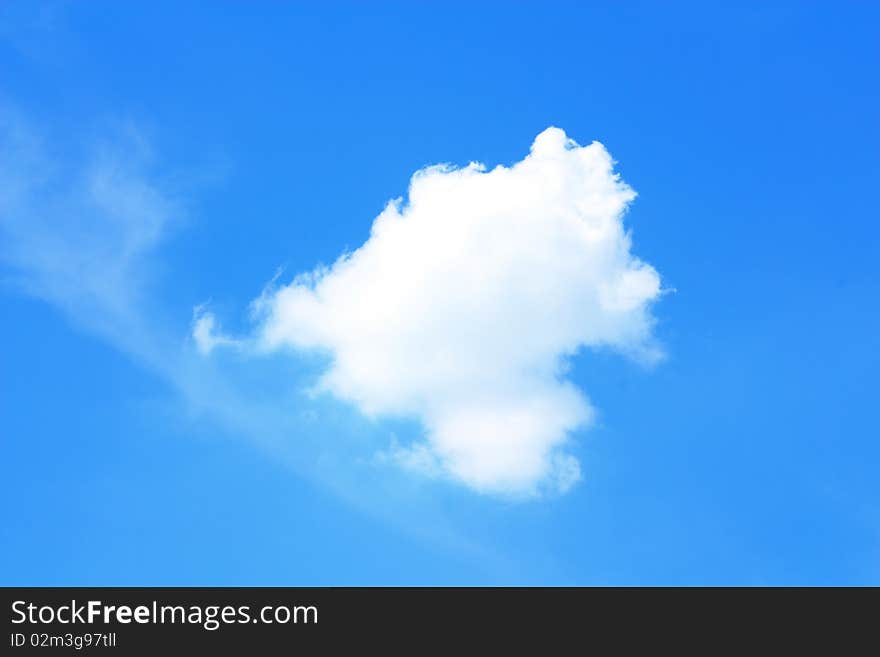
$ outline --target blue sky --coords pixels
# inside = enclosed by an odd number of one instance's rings
[[[195,3],[12,3],[0,9],[0,293],[1,583],[11,585],[666,584],[880,584],[880,448],[875,413],[880,345],[880,237],[873,193],[878,184],[878,9],[872,3],[630,3],[625,6],[398,4],[378,8],[224,4],[210,11]],[[656,268],[667,291],[651,302],[652,336],[666,358],[652,366],[611,349],[584,347],[570,361],[564,378],[590,398],[593,424],[570,431],[567,453],[579,461],[582,478],[564,493],[513,496],[475,488],[473,480],[426,476],[382,459],[392,439],[411,445],[429,433],[423,415],[371,417],[338,394],[305,395],[329,366],[326,354],[253,346],[198,353],[191,335],[193,308],[203,303],[227,334],[255,346],[262,330],[248,309],[281,267],[280,285],[363,245],[387,200],[405,196],[413,172],[434,163],[515,165],[547,126],[558,126],[581,145],[599,140],[617,162],[615,171],[638,193],[624,219],[634,255]],[[97,174],[103,206],[93,205]]]

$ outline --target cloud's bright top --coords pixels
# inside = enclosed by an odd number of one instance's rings
[[[650,304],[661,293],[658,272],[631,254],[631,241],[621,219],[635,192],[615,175],[611,156],[599,142],[581,148],[558,128],[549,128],[536,137],[529,155],[511,167],[486,168],[475,162],[462,169],[436,165],[417,172],[412,178],[408,201],[395,200],[375,219],[368,242],[334,263],[265,293],[256,304],[262,318],[259,339],[262,348],[320,349],[333,356],[319,387],[353,403],[368,416],[398,416],[418,419],[425,428],[424,442],[394,449],[393,456],[404,464],[446,474],[480,491],[526,494],[548,487],[564,490],[580,477],[579,462],[562,450],[572,431],[589,423],[593,412],[585,395],[564,378],[566,359],[582,347],[608,347],[643,360],[657,359],[659,352],[652,344]],[[203,317],[201,343],[217,341]]]

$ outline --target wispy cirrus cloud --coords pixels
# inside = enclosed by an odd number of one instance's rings
[[[37,130],[18,113],[7,107],[0,108],[0,263],[5,281],[62,309],[70,319],[142,358],[160,359],[154,339],[142,316],[148,304],[148,289],[155,272],[155,250],[184,212],[173,196],[156,184],[150,168],[150,150],[147,142],[132,124],[119,123],[103,137],[83,144],[73,139],[64,142],[48,132]],[[155,352],[147,357],[148,348]]]

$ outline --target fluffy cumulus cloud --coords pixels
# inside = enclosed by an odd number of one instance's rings
[[[564,490],[580,478],[580,464],[565,448],[575,430],[588,426],[594,413],[587,396],[566,378],[567,360],[581,348],[608,348],[645,362],[661,355],[652,340],[651,304],[662,292],[656,269],[635,257],[622,217],[636,193],[615,174],[613,160],[601,143],[580,146],[555,127],[539,133],[523,161],[489,170],[477,162],[463,168],[431,166],[413,175],[407,201],[393,200],[374,221],[369,239],[359,248],[340,257],[330,268],[321,268],[266,291],[256,304],[260,319],[258,342],[265,349],[320,350],[333,356],[317,387],[350,402],[368,416],[414,418],[424,427],[424,435],[405,446],[396,443],[385,456],[424,472],[441,473],[483,492],[525,495],[550,488]],[[205,317],[200,325],[202,347],[219,341]]]

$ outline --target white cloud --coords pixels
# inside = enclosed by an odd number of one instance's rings
[[[291,284],[265,292],[255,304],[262,318],[258,338],[263,349],[286,347],[327,351],[333,359],[318,387],[354,404],[368,416],[398,416],[418,419],[425,428],[424,442],[394,452],[396,461],[438,465],[446,475],[483,492],[527,494],[549,487],[564,490],[580,477],[580,465],[564,448],[574,430],[588,426],[594,413],[586,395],[565,378],[566,360],[582,347],[610,348],[645,362],[661,356],[653,341],[650,305],[661,293],[658,272],[631,254],[631,241],[621,218],[636,193],[614,173],[611,156],[599,142],[581,148],[558,128],[549,128],[536,137],[529,155],[511,167],[486,168],[475,162],[460,170],[446,165],[427,168],[413,175],[407,203],[396,199],[375,219],[368,242],[333,265],[296,278]],[[213,327],[205,323],[199,327],[212,345]]]

